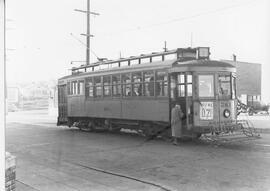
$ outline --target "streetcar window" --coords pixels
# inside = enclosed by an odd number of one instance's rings
[[[152,58],[152,62],[162,61],[162,56],[155,56],[153,57]]]
[[[184,74],[179,74],[178,77],[178,83],[185,83],[185,78]]]
[[[192,75],[187,75],[187,83],[192,83]]]
[[[187,96],[192,96],[192,75],[191,74],[187,74]]]
[[[120,75],[113,75],[112,78],[112,88],[113,88],[112,90],[113,96],[117,97],[121,96],[121,86]]]
[[[156,86],[155,88],[156,96],[168,96],[168,82],[167,73],[164,71],[157,71],[156,76]]]
[[[213,97],[214,95],[214,76],[212,75],[200,75],[198,76],[199,82],[199,96],[202,97]]]
[[[134,59],[136,60],[130,60],[130,65],[135,65],[139,64],[139,59]]]
[[[131,96],[131,74],[124,74],[122,75],[123,91],[123,96]]]
[[[91,77],[87,78],[86,77],[85,84],[86,82],[85,87],[85,91],[86,97],[94,97],[94,86],[93,81]]]
[[[233,75],[232,77],[232,99],[235,99],[236,97],[236,79]]]
[[[94,89],[95,97],[101,97],[102,95],[102,88],[101,77],[100,76],[98,77],[94,77],[94,85],[95,83]]]
[[[76,95],[77,93],[77,81],[73,81],[72,84],[72,89],[71,93],[72,95]]]
[[[222,98],[231,98],[231,76],[228,74],[220,74],[218,78],[219,85],[218,89],[219,87],[219,97]]]
[[[78,80],[78,93],[79,95],[83,95],[84,93],[84,81],[80,80],[79,82]]]
[[[123,67],[124,66],[128,66],[128,61],[122,61],[121,63],[120,61],[120,66]]]
[[[171,93],[170,91],[170,96],[173,100],[176,96],[176,81],[175,76],[171,76],[170,79],[170,87]]]
[[[109,68],[109,64],[104,64],[100,65],[100,69],[99,67],[100,70],[108,69]]]
[[[140,64],[141,62],[141,64],[145,63],[149,63],[150,62],[150,58],[141,58]]]
[[[177,96],[180,97],[185,97],[185,90],[186,92],[185,87],[185,80],[186,82],[185,78],[185,74],[183,73],[179,74],[177,76]]]
[[[96,71],[100,69],[100,67],[98,66],[93,66],[93,71]]]
[[[104,94],[105,97],[111,96],[111,76],[104,76],[103,79],[103,84],[104,90],[103,88]]]
[[[71,95],[71,87],[70,82],[67,82],[67,94],[70,95]]]
[[[178,85],[178,97],[185,97],[185,85]]]
[[[147,71],[149,72],[144,72],[144,95],[147,96],[154,96],[154,72],[152,71]]]
[[[111,66],[112,67],[118,67],[119,65],[119,63],[117,61],[116,63],[112,63]]]
[[[133,88],[132,90],[133,96],[142,96],[142,73],[140,72],[135,72],[137,73],[133,73],[132,76],[132,80],[133,84],[132,88]]]

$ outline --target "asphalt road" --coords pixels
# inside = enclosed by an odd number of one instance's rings
[[[184,190],[270,190],[270,133],[263,134],[261,139],[245,142],[230,143],[216,145],[205,141],[189,142],[184,142],[177,146],[172,145],[169,141],[158,139],[146,142],[144,137],[134,134],[120,133],[116,134],[110,133],[104,133],[83,132],[74,128],[60,127],[55,126],[56,120],[54,116],[49,116],[43,111],[34,111],[32,112],[21,112],[11,113],[7,116],[6,137],[6,150],[17,157],[16,181],[17,191],[44,191],[107,190]],[[270,116],[258,117],[251,120],[259,121],[260,128],[267,128],[270,123]]]

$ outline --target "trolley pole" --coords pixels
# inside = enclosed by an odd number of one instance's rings
[[[90,63],[90,37],[94,37],[94,36],[90,34],[90,14],[95,15],[99,15],[99,13],[93,12],[90,11],[90,0],[87,0],[87,9],[86,11],[75,9],[75,11],[86,13],[87,19],[87,23],[86,23],[87,25],[86,34],[82,34],[80,35],[86,36],[86,64],[89,65]]]
[[[89,65],[90,63],[90,13],[89,15],[90,11],[90,0],[87,0],[87,28],[86,35],[87,33],[86,38],[86,46],[87,44],[86,51],[86,64]]]

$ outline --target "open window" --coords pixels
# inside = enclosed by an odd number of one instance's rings
[[[133,82],[132,90],[133,96],[142,96],[142,73],[140,72],[136,72],[132,74],[132,84]]]
[[[93,96],[98,97],[102,97],[102,81],[101,76],[96,76],[98,77],[94,77],[94,91],[95,95]]]
[[[111,76],[103,76],[103,87],[104,97],[108,97],[111,96]]]
[[[144,72],[144,95],[147,96],[154,96],[154,72],[152,71],[146,71],[148,72]]]
[[[84,80],[79,80],[78,83],[78,95],[84,95]]]
[[[128,74],[123,74],[122,77],[123,95],[124,96],[128,97],[131,96],[131,75],[130,73]]]
[[[91,77],[89,77],[85,79],[85,93],[86,97],[94,97],[94,87],[93,78]]]
[[[156,96],[168,96],[168,77],[166,72],[164,71],[157,71],[156,76],[156,86],[155,88]]]
[[[120,97],[121,95],[121,80],[120,75],[113,75],[112,78],[112,93],[113,97]]]

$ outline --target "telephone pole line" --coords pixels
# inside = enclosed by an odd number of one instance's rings
[[[87,0],[87,9],[86,11],[82,10],[75,9],[75,11],[82,12],[82,13],[86,13],[87,19],[87,23],[86,23],[87,25],[86,34],[82,34],[80,35],[86,36],[86,64],[89,65],[90,63],[90,37],[94,37],[94,36],[90,34],[90,14],[95,15],[99,15],[99,13],[93,12],[90,11],[90,0]]]

